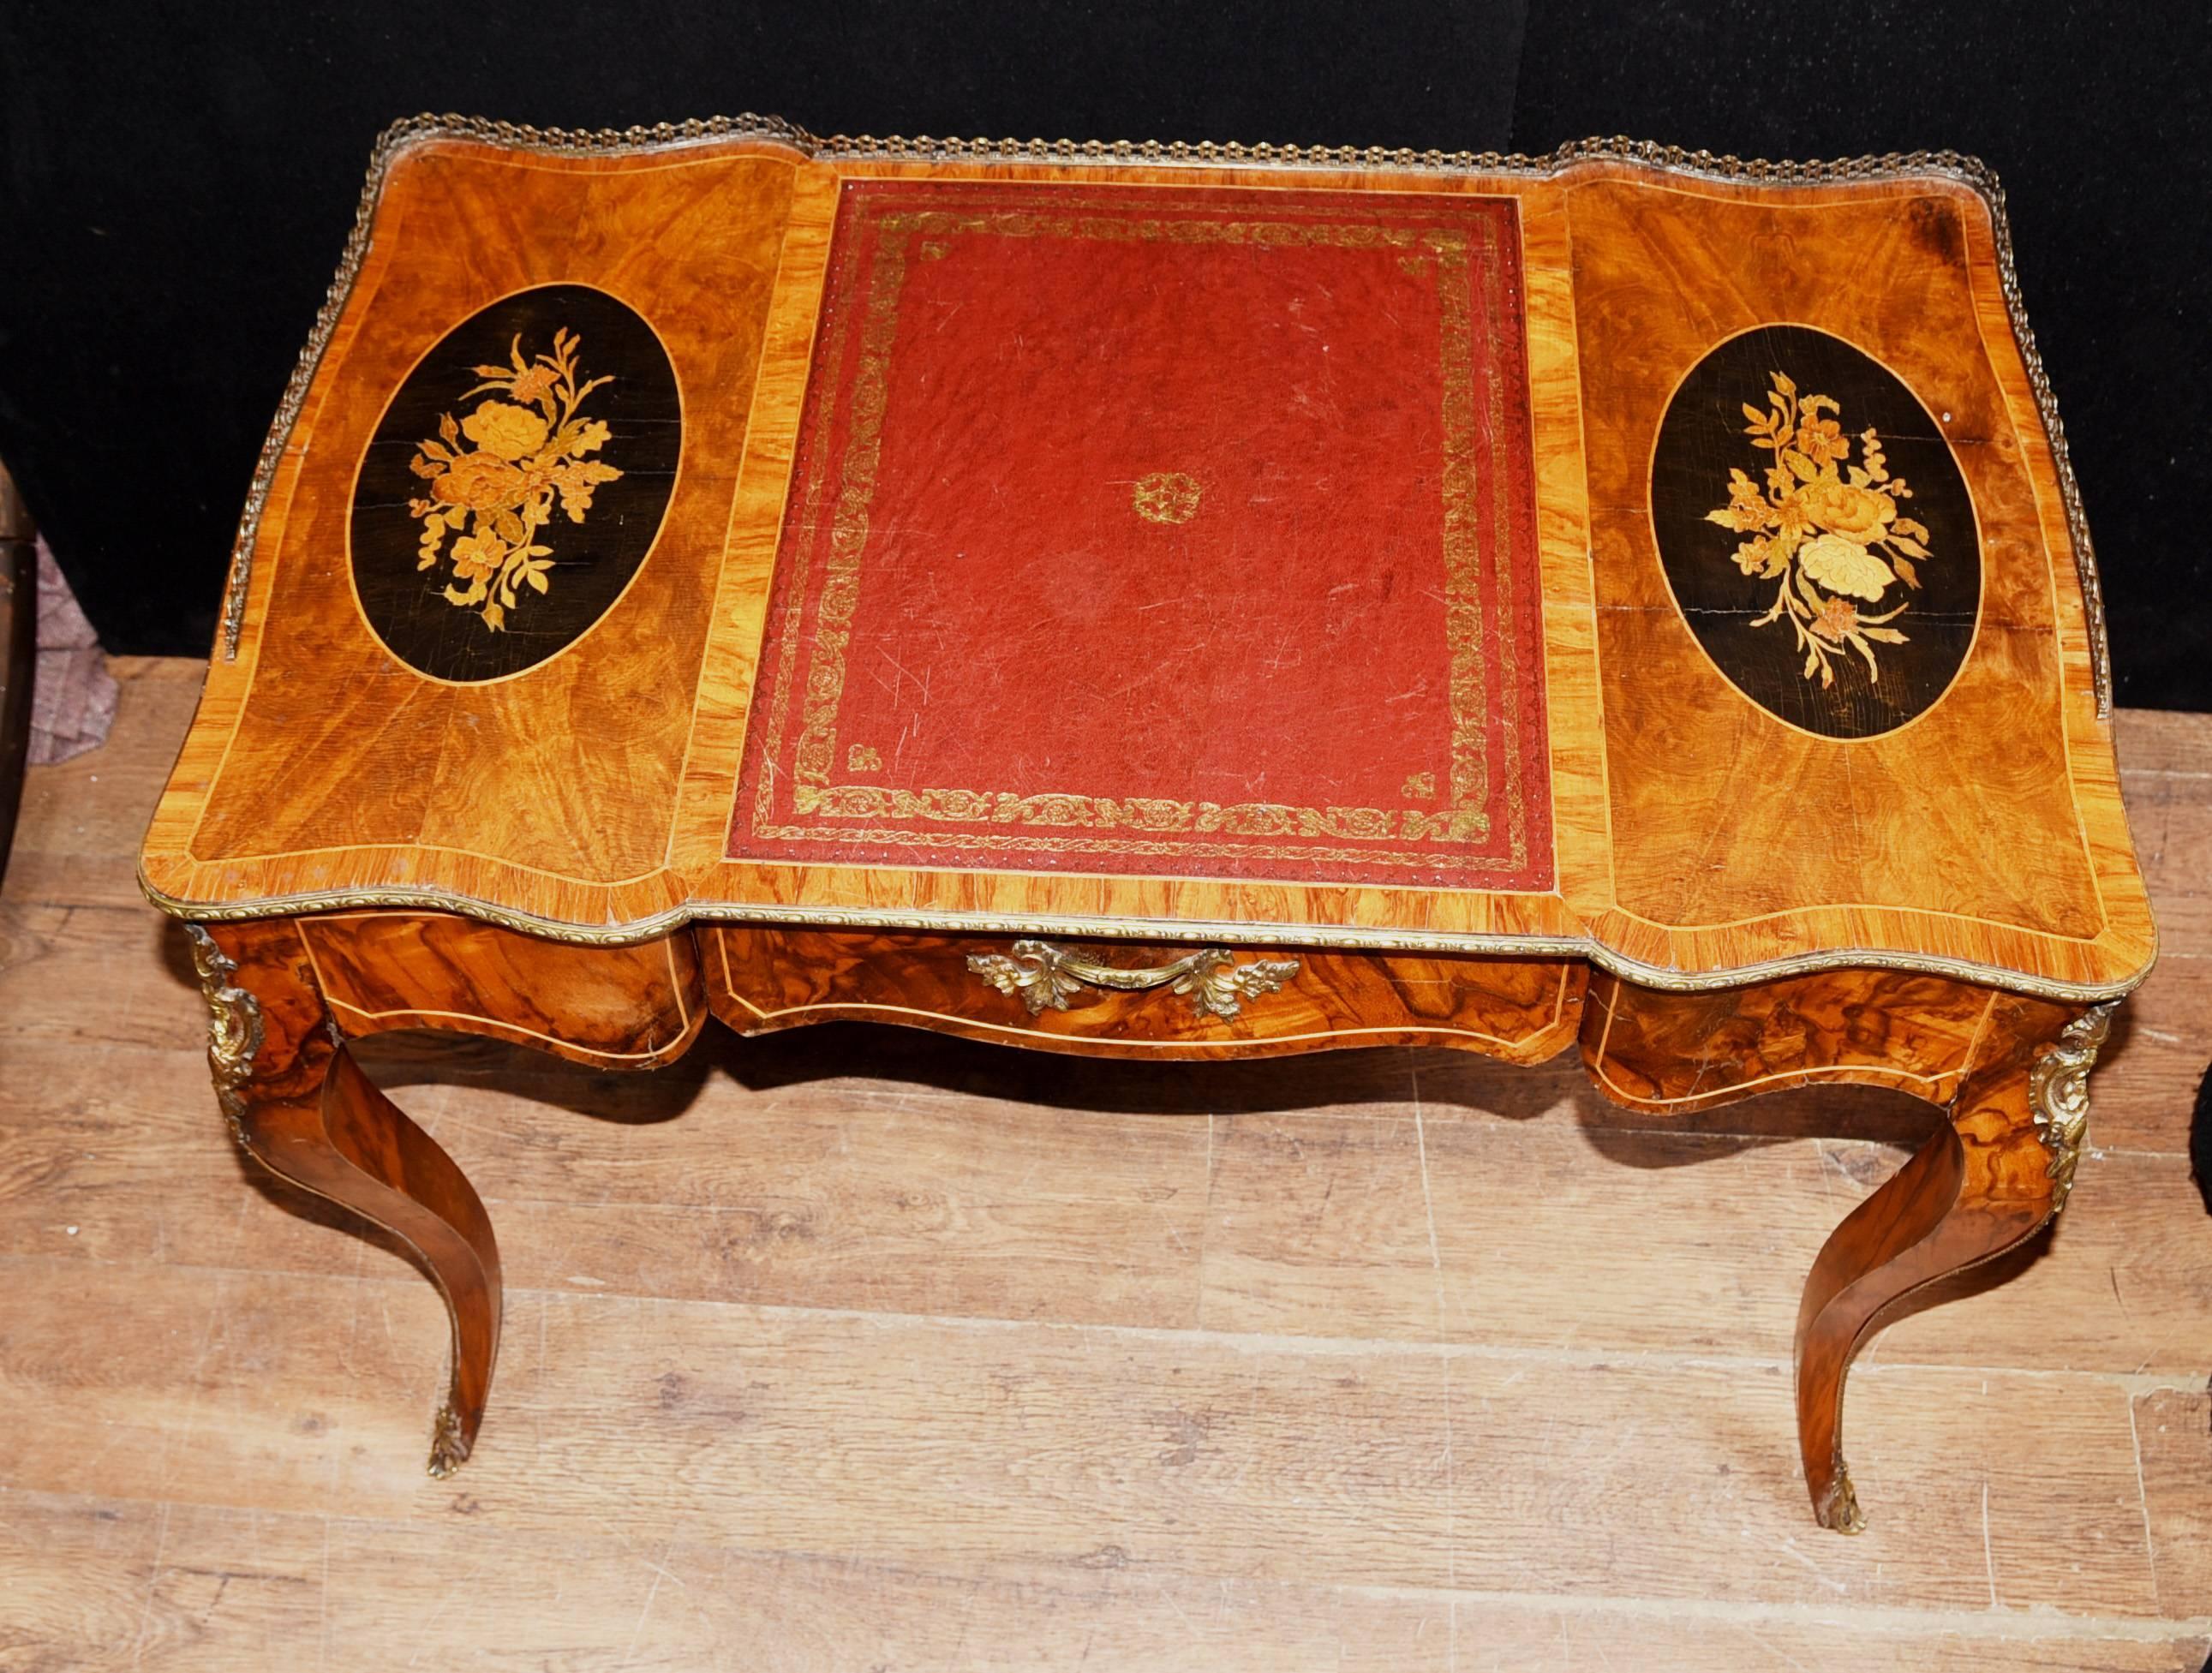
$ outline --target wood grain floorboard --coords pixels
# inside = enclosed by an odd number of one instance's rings
[[[21,1414],[0,1439],[0,1475],[25,1487],[302,1514],[333,1501],[385,1520],[428,1518],[461,1506],[477,1530],[586,1528],[638,1542],[679,1537],[866,1560],[951,1562],[987,1574],[1008,1563],[1127,1560],[1178,1575],[1451,1589],[1479,1577],[1483,1589],[1808,1605],[2025,1607],[2063,1587],[2073,1608],[2117,1617],[2158,1615],[2126,1388],[2109,1379],[1937,1367],[1875,1367],[1854,1389],[1861,1494],[1883,1513],[1858,1541],[1815,1539],[1791,1489],[1787,1368],[1757,1361],[1649,1361],[1401,1345],[986,1322],[509,1292],[501,1437],[451,1483],[425,1481],[415,1457],[434,1377],[434,1301],[411,1285],[363,1278],[334,1293],[325,1278],[8,1260],[0,1280],[18,1299],[0,1334]],[[1991,1439],[2019,1412],[2068,1439],[2032,1472],[2002,1468]],[[165,1348],[139,1359],[110,1353],[116,1335]]]
[[[2155,1555],[2155,1578],[2163,1608],[2172,1613],[2202,1612],[2212,1598],[2212,1491],[2208,1490],[2207,1453],[2212,1447],[2212,1389],[2158,1390],[2136,1397],[2135,1420],[2143,1479],[2147,1525]]]
[[[701,1141],[720,1105],[744,1091],[719,1067],[685,1088],[686,1069],[656,1078],[562,1071],[409,1098],[495,1203],[509,1279],[521,1287],[922,1314],[1680,1355],[1782,1359],[1793,1327],[1799,1281],[1832,1226],[1897,1165],[1895,1148],[1866,1141],[1615,1132],[1429,1104],[1184,1118],[1066,1112],[835,1077],[754,1099],[738,1142]],[[9,1129],[50,1141],[0,1146],[0,1251],[91,1260],[184,1258],[244,1270],[321,1270],[327,1260],[314,1226],[352,1224],[208,1141],[194,1052],[118,1048],[101,1056],[40,1040],[14,1048],[30,1072],[0,1089]],[[2186,1378],[2212,1357],[2212,1238],[2197,1233],[2196,1191],[2180,1157],[2116,1152],[2084,1161],[2081,1188],[2059,1232],[1964,1284],[1973,1308],[1934,1307],[1877,1338],[1873,1360]],[[546,1106],[517,1086],[621,1107],[631,1119],[546,1122]],[[241,1189],[267,1200],[241,1214]]]
[[[1437,1594],[1309,1583],[1193,1582],[1114,1560],[979,1579],[934,1568],[723,1548],[681,1540],[640,1546],[580,1533],[502,1539],[512,1561],[487,1564],[483,1540],[465,1528],[25,1495],[10,1538],[0,1535],[0,1582],[94,1633],[113,1615],[133,1621],[128,1641],[99,1645],[73,1665],[180,1670],[276,1664],[307,1647],[334,1669],[447,1664],[464,1616],[474,1666],[514,1670],[614,1666],[803,1673],[818,1668],[1025,1670],[1083,1664],[1158,1673],[1322,1669],[1377,1673],[1555,1665],[1785,1673],[1834,1659],[1845,1627],[1832,1612],[1749,1612],[1713,1603],[1676,1609],[1624,1599],[1565,1603],[1471,1591]],[[2197,1665],[2206,1640],[2138,1622],[2023,1618],[2005,1626],[1928,1612],[1860,1613],[1848,1627],[1850,1664],[1876,1670],[2151,1673]],[[34,1642],[0,1627],[0,1649]]]
[[[192,663],[121,663],[122,717],[106,750],[33,776],[0,922],[0,1668],[1038,1669],[1948,1668],[2197,1670],[2212,1640],[2212,1227],[2185,1160],[2189,1100],[2212,1052],[2212,719],[2124,715],[2124,772],[2166,951],[2096,1081],[2091,1151],[2060,1231],[1887,1333],[1855,1374],[1848,1440],[1871,1529],[1850,1542],[1810,1526],[1793,1455],[1787,1348],[1802,1274],[1830,1227],[1899,1164],[1926,1117],[1903,1098],[1827,1088],[1667,1122],[1603,1105],[1569,1062],[1516,1072],[1443,1051],[1369,1051],[1224,1067],[1074,1062],[893,1030],[837,1027],[707,1047],[661,1076],[602,1075],[483,1042],[395,1036],[363,1050],[375,1076],[465,1164],[492,1208],[511,1283],[501,1377],[478,1456],[451,1482],[419,1473],[445,1341],[434,1293],[382,1238],[246,1167],[224,1135],[204,1080],[201,1007],[179,937],[135,901],[131,856],[198,689]]]

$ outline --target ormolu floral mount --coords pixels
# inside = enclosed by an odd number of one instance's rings
[[[1000,991],[1020,997],[1033,1017],[1048,1008],[1065,1012],[1073,1008],[1085,985],[1132,993],[1164,986],[1176,995],[1188,996],[1198,1015],[1234,1019],[1242,1014],[1243,1001],[1279,990],[1299,973],[1296,960],[1261,960],[1239,964],[1231,952],[1219,948],[1206,949],[1152,969],[1133,969],[1086,959],[1048,941],[1027,940],[1014,941],[1010,955],[969,954],[967,967]]]
[[[449,1303],[455,1356],[433,1468],[449,1469],[477,1444],[498,1342],[501,1267],[483,1204],[449,1157],[361,1074],[347,1042],[395,1027],[481,1032],[605,1068],[655,1067],[687,1049],[710,1016],[747,1035],[830,1019],[898,1022],[1031,1048],[1158,1061],[1416,1043],[1531,1063],[1573,1046],[1607,1098],[1662,1117],[1816,1081],[1888,1086],[1930,1106],[1926,1143],[1828,1239],[1805,1287],[1795,1347],[1803,1485],[1826,1525],[1857,1523],[1838,1443],[1846,1368],[1875,1323],[1942,1277],[2021,1244],[2096,1177],[2084,1157],[2088,1067],[2154,943],[2117,790],[2087,538],[1987,173],[1948,155],[1826,165],[1743,164],[1609,143],[1538,160],[1261,149],[832,142],[752,119],[645,135],[541,134],[454,121],[403,125],[379,151],[362,224],[256,482],[235,570],[236,657],[220,656],[143,857],[149,892],[193,924],[223,1107],[253,1158],[409,1242]]]

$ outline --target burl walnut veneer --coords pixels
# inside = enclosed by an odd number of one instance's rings
[[[214,1020],[213,1071],[238,1141],[274,1171],[392,1229],[422,1256],[452,1310],[455,1364],[431,1469],[465,1458],[483,1419],[500,1329],[500,1262],[483,1206],[452,1161],[353,1066],[346,1040],[386,1028],[475,1031],[603,1067],[654,1067],[685,1051],[710,1015],[742,1033],[866,1018],[1051,1050],[1185,1059],[1413,1042],[1536,1062],[1574,1043],[1607,1097],[1662,1116],[1825,1079],[1899,1087],[1938,1108],[1925,1147],[1837,1229],[1807,1285],[1796,1348],[1804,1475],[1822,1524],[1859,1525],[1838,1440],[1844,1372],[1859,1341],[1911,1293],[2033,1235],[2063,1204],[2084,1134],[2086,1077],[2116,1002],[2146,974],[2154,933],[2118,794],[2096,574],[2055,413],[2018,301],[1999,192],[1978,164],[1948,155],[1784,167],[1595,143],[1543,160],[1299,149],[826,141],[749,119],[616,136],[545,133],[448,119],[401,124],[378,150],[357,228],[253,481],[205,695],[143,851],[148,893],[189,923]]]

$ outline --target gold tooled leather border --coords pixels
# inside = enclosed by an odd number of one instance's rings
[[[376,204],[392,162],[412,144],[436,138],[465,139],[556,155],[621,153],[747,138],[781,143],[811,159],[1344,169],[1546,178],[1588,161],[1626,161],[1666,173],[1717,181],[1794,186],[1937,177],[1966,186],[1984,201],[1991,218],[2002,291],[2053,457],[2084,604],[2098,719],[2110,719],[2112,690],[2106,619],[2094,552],[2055,398],[2021,298],[2003,192],[1996,173],[1978,158],[1944,149],[1807,161],[1746,159],[1616,137],[1571,142],[1545,155],[1372,147],[1308,147],[1262,143],[818,137],[786,119],[750,114],[617,130],[574,131],[428,113],[395,122],[380,136],[337,271],[284,392],[258,459],[234,543],[216,649],[224,661],[236,660],[262,514],[276,469],[367,252]],[[2110,984],[2070,984],[1948,957],[1869,949],[1834,949],[1713,971],[1686,973],[1627,958],[1588,937],[1494,937],[1401,932],[1354,927],[1063,917],[1009,918],[919,910],[892,912],[725,903],[689,904],[619,926],[580,927],[434,889],[366,888],[215,905],[184,902],[155,888],[140,869],[141,889],[163,911],[191,922],[227,922],[374,907],[453,912],[548,939],[583,945],[635,945],[696,922],[997,935],[1042,935],[1524,957],[1577,957],[1627,981],[1668,991],[1707,991],[1839,968],[1917,970],[2061,1001],[2098,1001],[2129,993],[2148,972]]]
[[[1336,925],[1049,916],[1012,917],[915,909],[900,910],[719,903],[689,903],[616,926],[579,926],[433,888],[329,891],[220,905],[188,903],[152,885],[141,867],[137,881],[149,899],[164,912],[191,922],[235,922],[371,909],[397,909],[459,915],[544,939],[580,945],[619,946],[648,941],[693,924],[739,924],[853,931],[896,931],[995,937],[1030,937],[1415,953],[1578,958],[1638,986],[1674,992],[1707,992],[1839,969],[1893,970],[1925,973],[2062,1002],[2092,1002],[2124,997],[2148,977],[2149,964],[2127,979],[2108,983],[2073,983],[1947,956],[1876,949],[1836,949],[1692,973],[1626,957],[1592,937],[1453,934]]]

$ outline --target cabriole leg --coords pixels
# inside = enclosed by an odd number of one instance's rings
[[[331,1021],[296,927],[282,920],[187,929],[211,1017],[210,1066],[224,1112],[240,1144],[271,1172],[353,1211],[396,1235],[420,1257],[446,1299],[453,1333],[453,1358],[448,1396],[435,1421],[428,1469],[433,1476],[448,1475],[471,1453],[483,1412],[498,1342],[501,1299],[500,1263],[488,1215],[472,1187],[444,1151],[388,1100],[356,1065]]]
[[[1840,1445],[1842,1402],[1849,1364],[1865,1337],[1914,1293],[1946,1276],[1999,1256],[2035,1232],[2063,1205],[2087,1122],[2086,1076],[2109,1025],[2110,1005],[2079,1016],[2052,1043],[2014,1046],[1967,1079],[1950,1108],[1950,1119],[1900,1171],[1853,1212],[1830,1238],[1815,1262],[1802,1301],[1796,1340],[1796,1393],[1803,1469],[1820,1524],[1849,1534],[1864,1526]]]

